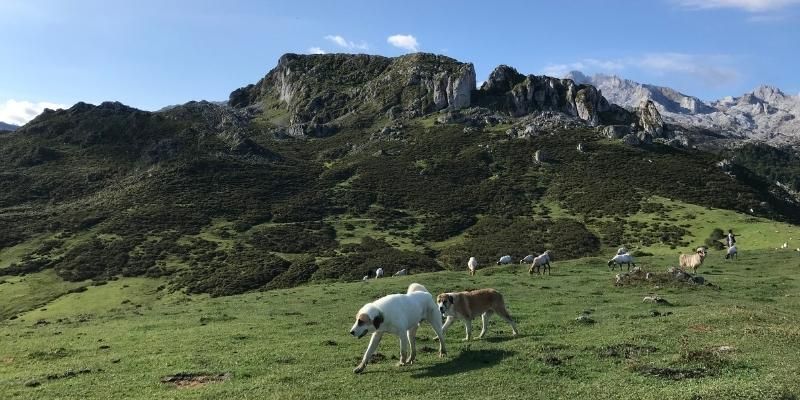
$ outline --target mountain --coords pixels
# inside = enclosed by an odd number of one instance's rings
[[[627,108],[637,107],[642,101],[651,100],[658,109],[665,122],[691,130],[699,128],[717,133],[729,138],[748,139],[774,144],[800,144],[800,96],[787,95],[776,88],[768,86],[762,86],[739,97],[727,97],[707,104],[695,97],[689,96],[670,88],[644,84],[614,76],[599,74],[589,77],[578,71],[568,73],[566,78],[596,86],[608,100]]]
[[[19,126],[12,124],[5,123],[1,121],[0,122],[0,131],[13,131],[20,127]]]
[[[379,265],[390,273],[405,267],[415,272],[462,267],[471,255],[487,262],[512,251],[541,252],[548,248],[560,259],[594,255],[623,243],[659,243],[676,249],[697,245],[680,222],[661,218],[659,198],[800,223],[798,203],[789,191],[773,183],[762,165],[758,173],[714,154],[671,142],[654,101],[631,110],[610,103],[596,87],[568,79],[523,74],[508,66],[498,66],[480,89],[475,86],[474,66],[447,57],[421,53],[391,58],[367,55],[286,55],[256,83],[232,91],[228,103],[192,102],[156,112],[142,111],[117,102],[78,103],[66,110],[47,110],[16,131],[0,137],[0,248],[25,253],[13,263],[0,264],[0,275],[23,274],[51,268],[61,279],[104,281],[119,276],[165,276],[174,290],[222,295],[316,282],[359,279]],[[644,225],[632,216],[644,214],[654,222]]]

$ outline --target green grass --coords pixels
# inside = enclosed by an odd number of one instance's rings
[[[474,279],[457,272],[441,272],[366,282],[328,284],[218,298],[164,293],[158,279],[126,278],[57,299],[44,307],[0,323],[0,397],[9,399],[58,398],[320,398],[418,398],[432,396],[468,398],[490,393],[507,398],[629,398],[633,399],[746,398],[792,398],[799,393],[800,330],[794,322],[800,315],[800,258],[794,251],[744,251],[740,260],[731,263],[712,255],[700,271],[722,290],[705,287],[673,287],[654,291],[674,304],[668,307],[641,303],[652,287],[615,287],[602,259],[585,259],[555,263],[552,277],[529,276],[521,266],[482,269]],[[457,322],[447,335],[448,357],[441,360],[426,350],[437,346],[427,325],[418,332],[420,353],[416,364],[406,367],[394,366],[399,348],[396,338],[387,334],[378,351],[388,359],[369,365],[365,375],[357,376],[351,372],[365,348],[368,339],[356,340],[347,334],[355,312],[364,303],[382,295],[404,291],[409,282],[420,282],[435,292],[494,286],[503,293],[522,334],[512,339],[509,328],[495,316],[486,339],[463,343],[463,325]],[[160,382],[161,377],[182,372],[232,373],[230,381],[180,390]],[[701,371],[708,376],[677,381],[640,372],[651,367]],[[657,272],[673,263],[670,256],[642,257],[639,263]],[[585,310],[597,323],[586,325],[574,321]],[[721,355],[713,352],[722,345],[734,349]],[[652,308],[670,316],[650,317]],[[91,371],[64,378],[66,371]],[[39,279],[48,272],[29,275],[25,279]],[[25,382],[39,381],[38,387],[25,387]]]

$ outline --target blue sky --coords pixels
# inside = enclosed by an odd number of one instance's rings
[[[795,71],[800,60],[800,0],[602,0],[474,2],[426,1],[254,1],[168,0],[109,1],[89,0],[0,0],[0,58],[0,121],[22,123],[46,106],[70,105],[78,101],[96,103],[113,99],[148,111],[191,100],[224,100],[233,89],[256,81],[268,72],[283,53],[350,52],[396,56],[415,51],[440,53],[475,64],[478,81],[483,81],[497,64],[508,64],[525,73],[558,75],[575,68],[588,73],[606,72],[647,83],[669,86],[707,100],[746,92],[763,83],[776,86],[792,95],[800,91]]]

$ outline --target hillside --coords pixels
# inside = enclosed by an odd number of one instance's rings
[[[5,123],[5,122],[0,121],[0,131],[13,131],[17,129],[18,127],[17,125]]]
[[[0,275],[17,275],[49,270],[70,283],[90,279],[103,282],[122,276],[164,277],[172,290],[223,295],[334,280],[357,280],[380,265],[390,273],[405,267],[416,273],[463,267],[470,254],[487,263],[507,253],[533,253],[550,249],[559,260],[602,254],[602,250],[624,244],[634,247],[658,243],[674,250],[699,244],[685,235],[688,222],[662,216],[640,224],[629,218],[642,211],[658,214],[667,210],[655,197],[793,222],[800,221],[797,205],[791,194],[757,172],[738,165],[719,164],[723,157],[670,142],[653,105],[630,111],[609,103],[596,88],[569,80],[523,74],[501,65],[480,89],[476,88],[473,66],[447,57],[422,53],[394,58],[360,55],[285,55],[260,82],[232,92],[228,105],[196,101],[159,112],[146,112],[113,102],[94,105],[79,103],[66,110],[48,111],[15,132],[0,136],[0,268]],[[610,132],[625,131],[622,140],[608,138]]]

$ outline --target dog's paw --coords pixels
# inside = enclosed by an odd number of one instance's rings
[[[360,365],[353,369],[353,372],[357,374],[362,373],[365,369],[365,365]]]

